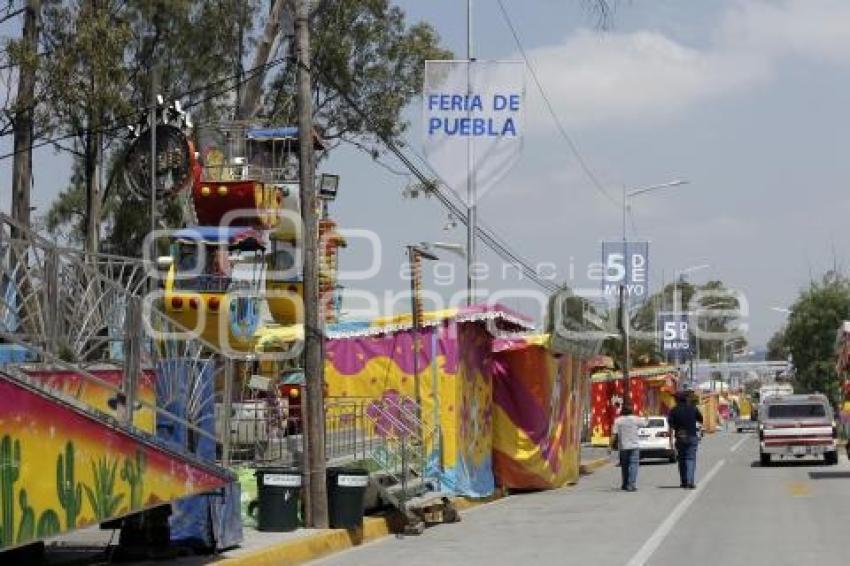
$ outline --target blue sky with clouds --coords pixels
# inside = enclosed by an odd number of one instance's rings
[[[846,106],[848,79],[850,3],[835,0],[679,2],[647,1],[620,2],[610,29],[601,32],[579,2],[505,0],[506,6],[555,109],[597,176],[616,196],[622,186],[643,186],[681,177],[690,180],[689,186],[636,199],[629,228],[635,236],[652,240],[652,277],[656,285],[672,278],[674,271],[705,263],[712,266],[691,275],[694,282],[718,277],[747,296],[751,342],[764,343],[784,319],[770,307],[788,305],[811,277],[847,262],[846,218],[850,205],[846,192],[850,163],[843,156],[847,147]],[[502,183],[481,201],[481,215],[529,259],[555,262],[565,275],[570,264],[577,265],[575,286],[590,285],[578,274],[588,262],[598,261],[600,240],[618,236],[620,211],[591,186],[546,113],[538,92],[528,78],[528,135],[522,160]],[[404,200],[398,195],[406,181],[341,153],[328,163],[346,172],[345,193],[337,208],[340,214],[380,228],[386,261],[401,261],[400,245],[407,240],[432,239],[463,241],[462,230],[444,233],[440,206],[426,200]],[[479,58],[518,59],[518,52],[494,0],[475,1],[475,44]],[[463,1],[400,2],[411,18],[430,21],[457,55],[465,53],[465,14]],[[422,146],[416,126],[408,137],[413,147]],[[492,288],[516,286],[513,281],[487,281]],[[375,198],[388,200],[375,206],[361,206]],[[418,104],[410,116],[419,117]]]
[[[712,266],[693,274],[694,282],[719,277],[747,296],[751,343],[764,343],[784,319],[769,307],[788,305],[809,279],[834,266],[847,267],[848,255],[846,219],[850,213],[847,110],[850,57],[850,2],[839,0],[717,0],[702,2],[665,0],[618,2],[611,28],[603,32],[578,0],[503,0],[555,109],[595,174],[614,195],[624,186],[635,187],[686,177],[691,185],[634,201],[632,235],[652,241],[652,283],[671,279],[674,271],[704,263]],[[599,260],[599,240],[619,237],[621,211],[593,188],[546,113],[541,98],[529,76],[525,151],[510,174],[480,202],[480,215],[529,260],[555,263],[563,279],[575,265],[574,287],[593,285],[581,275],[588,263]],[[352,237],[341,259],[346,270],[364,269],[377,253],[381,264],[374,278],[346,281],[352,290],[405,292],[407,284],[400,274],[404,244],[423,240],[464,241],[463,229],[443,230],[447,215],[435,200],[402,198],[408,177],[391,172],[350,147],[340,147],[321,166],[342,176],[340,198],[333,208],[343,226],[371,229],[380,237],[380,250],[363,238]],[[458,56],[465,53],[465,3],[459,0],[397,1],[413,20],[429,20]],[[475,41],[478,58],[519,59],[518,52],[494,0],[475,0]],[[45,147],[36,154],[34,201],[42,210],[64,184],[70,171],[68,160]],[[425,277],[446,298],[463,287],[463,262],[443,253],[446,263]],[[503,269],[490,252],[481,251],[491,268],[491,277],[481,285],[489,291],[536,289],[512,275],[501,277]],[[421,151],[418,100],[406,114],[414,123],[407,137],[411,150]],[[365,305],[353,292],[347,308],[353,312]],[[0,163],[0,178],[9,179],[10,159]],[[507,304],[531,309],[522,298],[505,298]],[[382,159],[392,170],[403,168],[389,156]],[[453,265],[457,281],[442,284]],[[10,139],[3,139],[0,151],[7,151]],[[0,205],[8,209],[7,188]]]

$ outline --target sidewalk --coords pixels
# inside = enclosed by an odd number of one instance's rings
[[[175,559],[169,562],[183,566],[195,566],[215,563],[235,566],[240,564],[261,565],[294,565],[324,557],[386,537],[398,531],[400,527],[387,517],[365,517],[363,529],[356,531],[334,529],[298,529],[288,533],[261,532],[251,527],[244,527],[244,538],[239,547],[211,556],[190,556]],[[49,564],[67,563],[69,559],[77,563],[82,559],[96,560],[110,542],[114,544],[117,539],[117,532],[100,530],[93,528],[66,535],[61,546],[54,546],[50,551]],[[610,462],[608,449],[587,445],[581,447],[581,473],[584,477]],[[494,496],[483,500],[456,498],[455,503],[460,512],[504,498],[499,490]],[[148,565],[162,564],[162,561],[145,561],[133,563]]]
[[[581,475],[587,475],[591,474],[597,469],[610,463],[611,461],[610,451],[605,447],[593,446],[588,443],[584,443],[581,448],[580,462],[580,469]]]

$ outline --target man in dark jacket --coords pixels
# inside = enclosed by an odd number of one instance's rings
[[[670,425],[675,431],[676,446],[678,454],[678,462],[680,478],[680,487],[690,489],[695,489],[695,475],[697,448],[699,443],[697,423],[703,423],[703,418],[698,408],[689,402],[688,392],[682,391],[676,394],[676,405],[670,412],[668,419]]]

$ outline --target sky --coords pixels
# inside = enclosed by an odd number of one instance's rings
[[[690,266],[710,265],[687,276],[694,283],[719,278],[746,297],[750,344],[764,344],[786,316],[770,308],[790,306],[801,289],[828,269],[848,267],[845,220],[850,212],[850,197],[845,189],[850,173],[846,103],[850,89],[850,34],[846,33],[850,2],[839,0],[717,0],[698,2],[663,0],[619,2],[609,27],[602,31],[580,0],[503,0],[553,108],[592,172],[610,194],[618,197],[623,187],[634,188],[685,178],[690,184],[633,200],[628,236],[651,241],[650,285],[656,289]],[[519,253],[533,263],[554,264],[559,279],[576,288],[599,286],[585,276],[588,263],[599,261],[601,240],[620,238],[621,208],[595,188],[547,113],[540,93],[528,73],[524,153],[510,172],[479,201],[479,216]],[[331,208],[342,226],[353,229],[340,261],[349,294],[343,307],[349,316],[358,316],[366,305],[365,292],[378,297],[383,310],[407,310],[407,305],[383,294],[404,293],[408,284],[401,270],[405,245],[422,241],[465,242],[463,227],[447,228],[447,213],[435,199],[403,197],[410,180],[399,162],[387,154],[377,161],[349,146],[341,146],[320,164],[322,171],[341,175],[340,196]],[[429,21],[459,58],[466,55],[465,3],[458,0],[398,0],[411,21]],[[475,0],[473,34],[477,58],[515,60],[522,59],[495,0]],[[479,251],[492,273],[481,285],[490,297],[500,292],[503,302],[536,317],[534,284],[519,279],[489,251]],[[41,213],[66,183],[71,167],[67,159],[47,147],[36,152],[34,202]],[[463,260],[441,251],[441,260],[425,271],[425,287],[446,302],[465,285]],[[415,100],[404,114],[412,123],[405,142],[411,155],[422,152],[421,101]],[[10,179],[11,160],[0,160],[0,179]],[[0,205],[8,211],[8,184],[3,182]],[[9,151],[9,137],[0,141],[0,152]]]

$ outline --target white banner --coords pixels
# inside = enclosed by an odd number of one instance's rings
[[[503,61],[426,61],[423,94],[423,148],[426,159],[436,173],[467,205],[472,204],[494,186],[513,166],[519,158],[523,144],[525,103],[525,66],[523,62]],[[475,192],[470,195],[468,182],[471,178]]]

